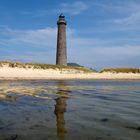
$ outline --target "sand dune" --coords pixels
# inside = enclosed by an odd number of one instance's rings
[[[0,70],[0,77],[1,81],[2,79],[6,80],[11,79],[29,79],[140,79],[140,74],[128,73],[106,73],[108,72],[100,73],[85,73],[79,72],[72,70],[62,70],[56,69],[58,70],[50,69],[45,70],[41,69],[35,69],[15,68],[5,67],[1,67]]]

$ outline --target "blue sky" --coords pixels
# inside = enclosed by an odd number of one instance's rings
[[[79,0],[81,1],[73,0],[6,0],[1,0],[0,9],[0,60],[10,60],[26,62],[55,63],[56,45],[56,41],[57,27],[56,23],[60,13],[63,12],[66,18],[68,24],[67,29],[67,36],[68,58],[68,62],[74,62],[78,63],[87,67],[91,67],[97,69],[101,69],[105,67],[140,67],[140,0]]]

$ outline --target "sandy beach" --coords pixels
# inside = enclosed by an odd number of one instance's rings
[[[19,79],[35,80],[39,79],[46,80],[44,79],[51,80],[56,79],[60,80],[74,79],[84,79],[82,80],[91,79],[106,79],[106,80],[110,79],[115,80],[120,79],[125,80],[134,79],[138,80],[140,79],[140,75],[138,72],[137,74],[131,73],[110,73],[106,72],[102,73],[84,73],[73,70],[69,70],[49,69],[45,70],[41,69],[35,69],[15,68],[5,67],[1,67],[0,70],[0,79],[3,80],[8,80],[10,79],[15,80]]]

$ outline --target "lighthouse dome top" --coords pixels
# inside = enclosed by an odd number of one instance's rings
[[[60,18],[65,18],[65,17],[62,12],[59,17]]]
[[[65,18],[65,17],[62,12],[59,16],[59,18],[57,22],[58,26],[60,24],[65,24],[66,25],[67,24]]]

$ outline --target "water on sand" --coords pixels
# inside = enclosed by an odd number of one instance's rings
[[[140,81],[97,81],[92,81],[0,81],[0,140],[75,140],[139,140],[140,138]]]

